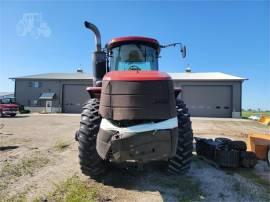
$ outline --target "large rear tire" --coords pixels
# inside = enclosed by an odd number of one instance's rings
[[[183,102],[184,101],[178,100],[176,104],[177,113],[178,121],[178,141],[176,154],[173,158],[169,159],[168,166],[168,173],[171,174],[180,174],[185,172],[189,170],[192,158],[193,144],[193,132],[191,126],[190,115],[188,114],[188,110]]]
[[[106,166],[105,162],[98,154],[96,148],[96,140],[100,125],[101,117],[98,112],[99,108],[99,99],[90,99],[84,106],[81,116],[80,127],[79,131],[76,132],[76,137],[79,143],[79,157],[81,170],[83,174],[94,177],[99,176],[106,172]]]

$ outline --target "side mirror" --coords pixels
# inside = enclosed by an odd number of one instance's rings
[[[173,44],[164,45],[160,45],[160,49],[161,48],[173,47],[171,46],[175,47],[176,45],[180,45],[181,49],[180,50],[181,53],[183,58],[187,57],[186,56],[186,46],[185,46],[181,43],[171,43]]]
[[[182,46],[180,51],[182,55],[182,58],[185,58],[186,56],[186,46]]]

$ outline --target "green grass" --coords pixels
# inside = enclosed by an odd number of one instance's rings
[[[0,171],[0,192],[7,188],[8,185],[12,179],[15,179],[24,175],[32,175],[37,169],[42,167],[48,163],[49,159],[39,154],[37,154],[27,157],[26,157],[14,163],[10,162],[4,162],[1,170]]]
[[[242,169],[235,172],[242,177],[243,177],[252,182],[252,184],[260,186],[259,190],[255,192],[253,192],[253,188],[251,191],[249,186],[248,188],[246,185],[239,182],[234,183],[232,186],[236,192],[240,193],[240,197],[247,194],[247,193],[251,195],[252,201],[269,201],[270,193],[270,184],[269,180],[265,179],[262,178],[253,171],[251,170],[246,169]]]
[[[80,180],[78,176],[74,176],[70,178],[69,178],[65,181],[59,184],[57,184],[55,189],[53,192],[49,193],[47,197],[45,197],[47,201],[64,202],[88,202],[97,201],[98,199],[98,195],[97,188],[93,187],[92,187],[86,182]],[[35,200],[37,202],[41,200],[38,198]]]
[[[247,118],[252,115],[258,115],[256,116],[265,115],[270,116],[270,112],[265,112],[251,111],[242,111],[242,118]]]
[[[259,176],[251,170],[249,170],[241,169],[241,170],[237,172],[237,174],[250,180],[254,183],[260,185],[264,187],[269,194],[270,194],[270,181],[266,179],[264,179]]]
[[[227,171],[226,174],[233,175],[237,174],[246,179],[251,183],[260,187],[259,191],[254,192],[254,190],[246,185],[247,184],[240,183],[239,181],[235,182],[232,185],[233,190],[238,193],[240,197],[245,195],[249,194],[252,199],[252,201],[268,201],[270,194],[270,182],[266,179],[261,178],[260,176],[256,174],[253,170],[241,168],[234,171]]]
[[[59,141],[55,143],[54,148],[59,151],[62,151],[66,149],[70,146],[71,143],[66,141]]]
[[[34,156],[27,157],[15,163],[6,162],[2,168],[0,172],[0,177],[6,177],[10,176],[15,177],[19,177],[24,175],[33,174],[34,171],[38,168],[40,168],[47,164],[49,161],[49,159],[43,156],[39,155],[32,155]]]
[[[205,197],[203,193],[200,188],[200,183],[192,178],[192,177],[184,175],[180,175],[182,176],[172,177],[172,176],[164,178],[154,179],[155,182],[160,186],[166,189],[169,188],[176,189],[177,191],[176,197],[178,200],[179,201],[184,202],[199,201],[203,199]]]
[[[27,202],[26,193],[19,193],[21,194],[16,194],[12,196],[7,198],[7,197],[4,196],[3,198],[2,196],[0,201],[7,202]]]

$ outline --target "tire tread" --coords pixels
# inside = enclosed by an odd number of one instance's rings
[[[79,160],[82,173],[88,176],[98,176],[104,174],[106,171],[106,164],[104,160],[99,156],[96,150],[96,142],[97,134],[99,130],[99,126],[101,121],[101,117],[98,112],[99,108],[99,100],[95,99],[91,99],[83,106],[83,110],[81,115],[80,128],[77,132],[78,133],[77,138],[79,142]]]

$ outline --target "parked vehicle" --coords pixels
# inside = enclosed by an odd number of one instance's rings
[[[4,99],[0,99],[0,117],[7,116],[15,117],[18,111],[18,106],[15,102],[15,99],[13,98],[2,98]]]
[[[93,54],[93,74],[95,79],[94,86],[87,89],[91,98],[83,108],[81,117],[80,128],[76,133],[76,138],[79,142],[79,156],[82,173],[92,176],[102,175],[107,170],[109,162],[136,162],[140,164],[151,161],[158,160],[166,160],[168,167],[168,173],[173,174],[179,174],[189,169],[192,157],[193,143],[192,145],[193,136],[190,117],[186,106],[183,101],[176,99],[182,89],[174,88],[172,78],[166,73],[158,71],[158,61],[160,50],[163,48],[180,45],[180,52],[184,58],[186,54],[186,48],[180,43],[176,43],[165,45],[160,45],[158,41],[154,39],[145,37],[125,37],[115,38],[103,48],[101,46],[101,40],[100,33],[97,27],[89,22],[85,22],[85,27],[94,32],[96,40],[96,50]]]

